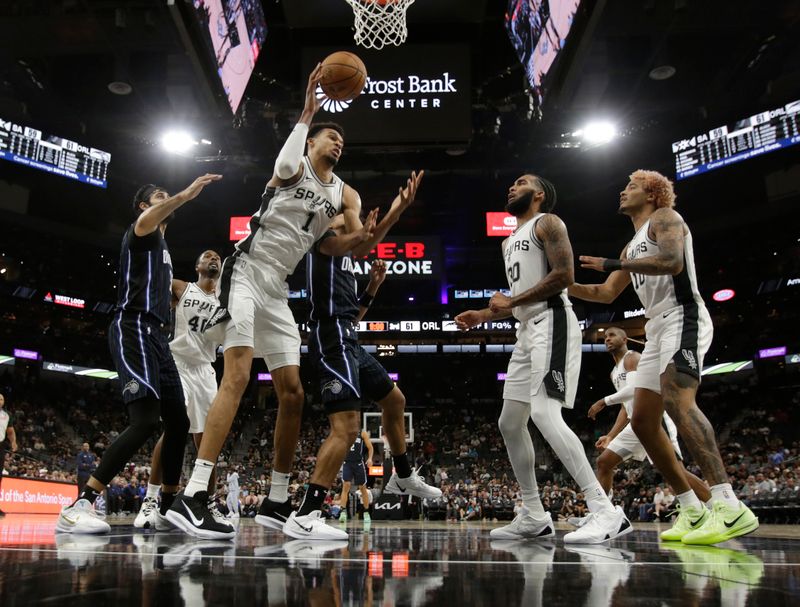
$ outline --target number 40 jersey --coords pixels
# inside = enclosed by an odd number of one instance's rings
[[[175,328],[174,337],[170,343],[170,350],[176,359],[189,364],[196,364],[213,363],[216,359],[216,349],[217,345],[203,330],[219,305],[219,301],[214,293],[208,294],[198,287],[196,283],[188,283],[182,295],[175,308]]]
[[[511,296],[515,297],[529,290],[538,283],[549,273],[550,269],[543,244],[535,235],[535,229],[538,222],[546,214],[537,214],[530,220],[519,226],[503,243],[504,260]],[[520,321],[529,320],[549,308],[572,307],[566,289],[546,300],[515,307],[512,311],[514,317]]]

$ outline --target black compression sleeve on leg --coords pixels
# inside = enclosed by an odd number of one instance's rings
[[[164,436],[161,454],[163,474],[163,484],[169,486],[175,486],[179,484],[190,423],[186,411],[186,406],[182,401],[168,400],[161,400],[161,417],[164,423]]]
[[[129,419],[129,425],[106,450],[93,476],[105,486],[121,471],[124,466],[146,441],[154,435],[159,429],[159,401],[153,397],[147,397],[133,402],[128,405]]]

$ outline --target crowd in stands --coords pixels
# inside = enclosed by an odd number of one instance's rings
[[[464,368],[453,371],[450,397],[474,390],[473,407],[455,405],[438,396],[432,383],[408,402],[414,417],[415,443],[410,447],[418,472],[443,490],[442,500],[422,506],[423,515],[449,521],[511,519],[520,505],[520,494],[496,423],[501,403],[488,395],[499,386],[480,387],[462,378],[468,376]],[[125,423],[112,382],[67,376],[63,380],[39,379],[6,371],[0,375],[0,389],[6,389],[7,406],[14,416],[20,451],[6,462],[5,471],[9,475],[75,482],[76,456],[84,441],[99,458]],[[748,504],[768,496],[800,497],[800,443],[793,431],[800,421],[800,397],[791,385],[756,386],[755,373],[705,381],[699,400],[717,431],[723,458],[736,491]],[[254,515],[268,491],[277,403],[269,388],[261,386],[245,397],[218,462],[218,497],[222,508],[226,491],[225,475],[233,466],[239,467],[243,514]],[[634,521],[664,518],[674,498],[658,472],[647,463],[629,462],[621,466],[614,477],[613,498]],[[537,478],[543,503],[557,521],[586,514],[586,502],[564,468],[542,444],[531,424],[537,452]],[[290,492],[298,506],[316,462],[316,453],[329,429],[322,406],[313,404],[310,389]],[[135,512],[140,505],[149,479],[151,442],[140,451],[126,469],[111,483],[107,499],[108,513]],[[576,409],[563,414],[585,445],[591,461],[598,455],[593,443],[611,427],[617,409],[602,413],[596,423],[586,417],[586,399],[580,399]],[[327,505],[331,508],[341,486],[334,485]],[[701,474],[685,450],[688,469]],[[187,445],[187,470],[195,449]],[[414,406],[427,397],[432,400],[429,407]]]

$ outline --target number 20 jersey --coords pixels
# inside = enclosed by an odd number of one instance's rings
[[[206,293],[194,283],[189,283],[175,308],[174,337],[170,343],[170,351],[176,359],[187,364],[198,364],[211,363],[216,360],[216,345],[203,330],[219,305],[216,295]]]
[[[238,250],[247,254],[256,261],[275,268],[285,275],[293,273],[298,263],[328,229],[333,218],[341,211],[344,182],[334,174],[331,183],[324,183],[316,174],[307,155],[302,160],[303,173],[298,182],[288,187],[267,187],[263,195],[260,209],[251,218],[249,225],[251,233],[235,245]]]
[[[537,214],[532,219],[517,227],[513,234],[504,241],[503,249],[506,272],[512,297],[522,294],[536,285],[549,273],[550,269],[543,244],[535,235],[535,229],[538,222],[545,214]],[[514,317],[521,321],[529,320],[549,308],[571,307],[571,303],[568,298],[566,289],[546,300],[515,307],[512,311]]]

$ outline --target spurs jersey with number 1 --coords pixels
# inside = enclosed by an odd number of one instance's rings
[[[293,273],[298,263],[314,244],[327,231],[332,220],[341,210],[344,182],[333,173],[331,183],[324,183],[315,173],[309,158],[305,156],[302,160],[302,175],[296,184],[283,187],[268,186],[262,196],[262,203],[258,211],[251,218],[249,225],[251,234],[236,244],[237,250],[246,254],[256,261],[276,268],[286,275]]]
[[[205,292],[195,283],[188,283],[175,308],[175,335],[170,344],[170,349],[175,358],[186,363],[193,364],[213,363],[216,359],[216,345],[212,339],[202,332],[220,304],[214,293],[209,294]]]
[[[503,250],[506,273],[512,297],[519,295],[532,288],[538,283],[549,273],[550,269],[543,244],[535,234],[535,228],[545,214],[539,213],[531,219],[518,227],[514,232],[504,243]],[[521,321],[530,319],[549,308],[559,308],[572,307],[565,288],[564,290],[545,301],[531,303],[513,308],[512,312],[514,317]]]
[[[645,310],[645,317],[654,318],[669,309],[690,304],[705,305],[699,292],[694,261],[692,233],[687,229],[684,237],[683,268],[678,275],[644,275],[632,273],[631,278],[635,290]],[[629,243],[626,254],[628,260],[647,258],[660,254],[659,245],[649,237],[650,221],[649,219],[640,228]]]

